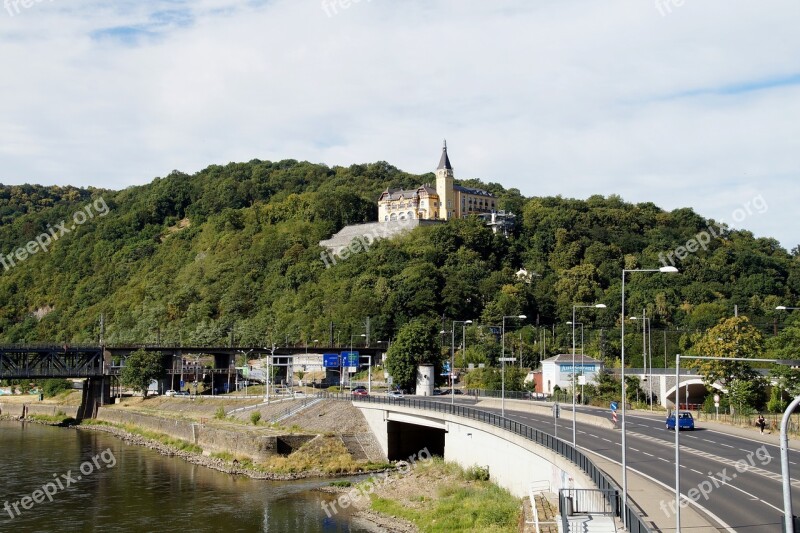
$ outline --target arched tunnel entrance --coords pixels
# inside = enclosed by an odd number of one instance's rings
[[[446,430],[442,429],[395,421],[387,421],[388,449],[388,459],[392,461],[399,460],[408,461],[411,456],[416,457],[420,451],[427,448],[430,455],[444,457],[445,439]]]
[[[702,405],[709,393],[705,385],[701,379],[693,379],[681,382],[678,389],[679,393],[678,401],[681,409],[697,410]],[[668,391],[666,397],[668,407],[674,407],[676,402],[676,391],[674,387]]]

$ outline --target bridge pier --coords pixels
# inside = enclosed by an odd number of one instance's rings
[[[93,418],[96,416],[98,407],[112,403],[111,394],[111,376],[101,376],[99,377],[92,377],[87,379],[84,384],[81,405],[78,410],[78,420],[86,418]]]

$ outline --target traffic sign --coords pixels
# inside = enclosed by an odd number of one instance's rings
[[[338,368],[340,365],[340,358],[339,354],[333,353],[327,353],[323,355],[323,368]]]
[[[345,366],[351,367],[355,366],[359,366],[359,351],[353,351],[351,352],[341,352],[342,361],[342,365]]]
[[[185,386],[185,382],[186,381],[182,380],[180,382],[180,388],[183,388]]]
[[[512,357],[507,357],[505,358],[499,358],[498,360],[501,362],[516,362],[516,358]]]
[[[615,412],[618,408],[618,403],[614,401],[610,403],[610,406],[611,410]]]

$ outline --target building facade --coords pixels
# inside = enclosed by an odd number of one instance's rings
[[[412,190],[390,189],[384,191],[378,201],[379,213],[379,221],[383,222],[412,219],[431,220],[449,220],[455,218],[464,218],[470,215],[490,214],[496,210],[496,196],[484,190],[459,186],[454,184],[454,173],[448,155],[445,141],[437,170],[435,187],[428,183]]]
[[[541,361],[541,388],[537,387],[537,392],[552,393],[554,388],[557,384],[561,390],[572,390],[573,356],[575,364],[574,372],[576,377],[584,376],[587,384],[591,383],[597,374],[604,371],[604,362],[585,355],[560,354]]]

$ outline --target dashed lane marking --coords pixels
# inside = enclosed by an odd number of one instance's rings
[[[742,463],[748,467],[744,470],[777,482],[782,482],[783,478],[781,474],[772,472],[748,463],[744,458],[737,461],[719,456],[683,445],[680,448],[682,452],[689,453],[703,458],[716,461],[734,469],[738,470],[737,465],[742,466]],[[631,436],[662,445],[668,448],[674,448],[674,442],[669,442],[658,438],[632,432],[629,432],[629,436]],[[800,479],[791,478],[791,486],[800,487]],[[774,459],[770,455],[770,462]],[[748,450],[748,454],[754,453]],[[750,455],[750,460],[752,460],[752,455]],[[653,455],[644,452],[647,455]]]

